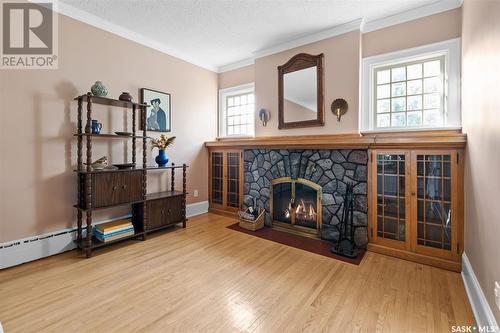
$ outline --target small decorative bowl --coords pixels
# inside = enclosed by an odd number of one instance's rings
[[[123,93],[119,96],[119,100],[126,101],[127,101],[131,102],[133,98],[132,97],[128,92],[121,92]]]
[[[91,86],[91,91],[94,96],[103,97],[104,97],[108,94],[108,90],[107,89],[101,81],[96,81],[92,87]]]

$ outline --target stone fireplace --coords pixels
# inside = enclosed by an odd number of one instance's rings
[[[244,207],[251,206],[255,200],[256,205],[265,209],[265,222],[267,226],[285,229],[289,232],[299,233],[332,241],[337,241],[339,233],[338,227],[341,218],[343,198],[347,184],[351,182],[354,186],[355,201],[354,214],[354,237],[356,246],[360,248],[366,247],[367,241],[367,170],[368,156],[366,150],[358,149],[348,150],[314,149],[249,149],[244,151]]]
[[[319,185],[305,179],[300,178],[295,180],[289,177],[282,177],[271,180],[270,197],[270,210],[272,224],[273,228],[284,229],[289,232],[295,233],[311,237],[320,237],[321,221],[321,214],[322,208],[321,204],[322,196],[322,189]]]

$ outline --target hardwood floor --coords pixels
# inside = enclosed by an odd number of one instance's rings
[[[360,265],[356,266],[230,230],[224,227],[235,222],[231,219],[212,214],[206,214],[190,219],[187,229],[178,229],[150,237],[146,242],[132,241],[97,252],[93,258],[85,260],[77,250],[16,267],[0,271],[0,319],[6,333],[19,332],[213,332],[301,332],[450,332],[451,325],[474,325],[473,315],[459,274],[427,266],[368,252]]]

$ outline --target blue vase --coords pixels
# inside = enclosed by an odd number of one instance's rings
[[[165,151],[166,150],[159,150],[159,154],[158,155],[155,159],[155,160],[159,167],[164,167],[168,163],[169,159]]]

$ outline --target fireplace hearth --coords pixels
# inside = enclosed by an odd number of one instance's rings
[[[273,228],[281,229],[306,236],[316,238],[320,238],[321,233],[322,189],[319,185],[305,179],[300,178],[294,180],[287,176],[271,180],[270,195],[270,211],[272,215],[272,224]]]

